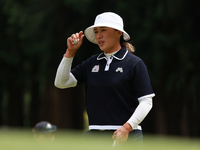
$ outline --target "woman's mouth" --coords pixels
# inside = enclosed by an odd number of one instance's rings
[[[104,43],[104,41],[98,41],[99,46],[102,46]]]

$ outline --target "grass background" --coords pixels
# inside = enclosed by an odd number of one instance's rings
[[[103,150],[116,149],[134,150],[132,149],[139,150],[194,150],[200,150],[200,139],[196,139],[179,137],[170,137],[151,135],[144,135],[144,142],[142,146],[131,142],[127,142],[120,146],[112,148],[112,141],[111,137],[104,136],[91,138],[83,138],[81,131],[76,131],[58,130],[56,133],[54,142],[39,142],[34,140],[31,130],[21,129],[5,129],[0,131],[0,150]]]

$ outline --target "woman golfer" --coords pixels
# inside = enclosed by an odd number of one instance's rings
[[[86,103],[86,107],[89,120],[89,129],[88,133],[108,132],[112,132],[112,137],[116,144],[124,142],[128,139],[131,139],[135,141],[140,140],[143,138],[141,125],[139,125],[149,112],[152,107],[152,99],[155,95],[152,89],[147,69],[143,61],[132,53],[134,50],[131,44],[125,42],[131,38],[123,29],[123,19],[118,15],[111,12],[105,12],[97,16],[93,25],[89,27],[84,31],[84,35],[82,31],[71,35],[67,40],[67,50],[58,68],[55,80],[55,86],[62,89],[65,88],[73,87],[83,82],[85,83]],[[71,64],[76,53],[82,44],[84,36],[93,43],[98,45],[102,52],[102,53],[92,56],[71,70]]]

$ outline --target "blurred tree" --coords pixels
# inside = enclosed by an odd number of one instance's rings
[[[21,66],[21,62],[23,59],[21,54],[19,50],[20,48],[18,42],[19,41],[18,34],[19,28],[11,23],[11,20],[7,20],[8,16],[4,10],[3,4],[2,6],[1,4],[2,9],[1,10],[2,27],[0,39],[1,39],[0,49],[1,49],[0,59],[1,65],[1,85],[2,89],[1,94],[4,95],[6,94],[4,93],[8,93],[8,99],[7,105],[1,105],[6,107],[2,113],[2,115],[6,113],[7,114],[7,118],[5,120],[7,125],[14,126],[22,126],[23,124],[22,103],[23,95],[23,82],[21,82],[23,78],[23,70],[19,67]],[[18,70],[22,74],[17,74]],[[22,86],[22,88],[19,88],[19,86]]]
[[[66,101],[66,98],[54,99],[55,97],[45,95],[50,93],[52,88],[56,91],[57,89],[54,87],[53,82],[56,70],[60,60],[66,49],[66,33],[69,35],[70,30],[73,30],[73,23],[76,28],[79,20],[72,20],[76,17],[80,18],[79,14],[70,7],[66,8],[63,1],[23,1],[16,1],[10,0],[8,1],[2,1],[3,12],[7,17],[5,20],[5,27],[6,35],[9,36],[6,40],[10,40],[10,46],[7,41],[4,43],[5,47],[5,55],[9,62],[5,65],[11,63],[10,70],[5,70],[5,75],[10,74],[6,80],[6,87],[10,82],[9,91],[8,106],[7,110],[9,113],[9,119],[10,119],[15,118],[19,120],[24,120],[22,107],[25,104],[30,108],[30,120],[25,122],[32,126],[37,122],[44,119],[48,119],[56,124],[62,124],[63,120],[58,120],[60,106],[57,107],[57,111],[53,111],[56,114],[52,114],[52,110],[55,110],[55,101],[60,105],[59,101]],[[68,124],[59,126],[73,128],[75,123],[76,128],[83,128],[83,120],[72,117]],[[30,104],[25,103],[25,100],[23,96],[26,92],[31,96]],[[14,122],[14,119],[12,123],[3,122],[8,125],[22,126],[24,122]],[[83,112],[83,108],[75,111],[73,115],[79,114],[80,117]],[[11,116],[16,114],[21,113],[21,119],[17,116]],[[68,104],[64,110],[68,110],[67,107],[72,108]],[[73,125],[71,120],[77,120]],[[70,26],[66,29],[70,19]],[[63,53],[56,53],[61,49]],[[16,113],[14,109],[20,109]],[[14,58],[14,59],[9,60],[9,57]],[[72,100],[72,104],[77,102]],[[18,73],[15,75],[12,73],[14,72]],[[67,114],[67,111],[63,112]],[[83,96],[81,96],[82,100]],[[79,93],[79,92],[73,91]]]

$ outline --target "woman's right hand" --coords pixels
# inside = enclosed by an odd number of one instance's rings
[[[68,47],[66,52],[64,56],[67,58],[75,57],[73,56],[75,55],[77,51],[80,47],[82,45],[84,34],[83,36],[83,31],[81,31],[78,33],[72,34],[71,37],[70,36],[67,40],[67,47]]]

